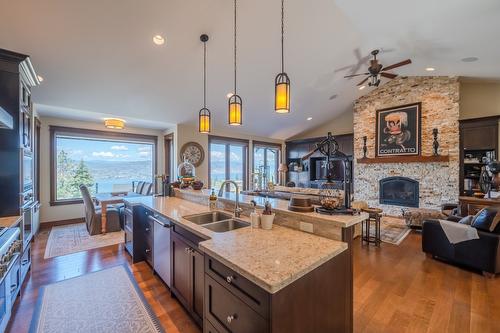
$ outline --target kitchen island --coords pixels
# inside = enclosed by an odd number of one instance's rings
[[[226,232],[215,232],[184,218],[189,215],[209,212],[208,206],[178,197],[141,197],[125,199],[126,208],[133,210],[134,225],[141,220],[141,215],[158,214],[169,219],[173,224],[171,228],[171,266],[172,272],[171,291],[203,327],[205,332],[304,332],[352,332],[352,270],[349,243],[331,239],[276,225],[270,231],[246,227]],[[134,248],[144,249],[144,256],[151,252],[150,240],[134,233],[134,243],[143,240],[144,245],[135,244]],[[165,260],[152,254],[152,261]],[[153,230],[146,222],[144,230]]]

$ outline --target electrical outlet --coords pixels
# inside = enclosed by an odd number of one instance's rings
[[[313,233],[313,225],[312,223],[300,222],[300,230],[311,233]]]

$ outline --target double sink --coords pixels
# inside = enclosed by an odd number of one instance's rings
[[[241,228],[250,226],[250,223],[239,219],[234,218],[231,214],[219,211],[214,211],[210,212],[183,216],[184,219],[208,229],[212,231],[220,233],[235,230]]]

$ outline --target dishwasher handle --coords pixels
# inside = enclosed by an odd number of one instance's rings
[[[149,215],[148,218],[150,220],[157,223],[166,228],[171,228],[171,224],[167,223],[164,222],[159,220],[153,216],[151,215]]]

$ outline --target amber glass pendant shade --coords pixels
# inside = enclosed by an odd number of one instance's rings
[[[211,118],[210,111],[206,108],[202,108],[199,113],[199,132],[202,133],[210,133],[211,129]]]
[[[281,73],[277,75],[275,82],[275,111],[278,113],[290,113],[290,81],[286,73]]]
[[[229,125],[235,126],[239,126],[242,125],[242,101],[239,95],[232,95],[229,99],[229,108],[228,121]]]

